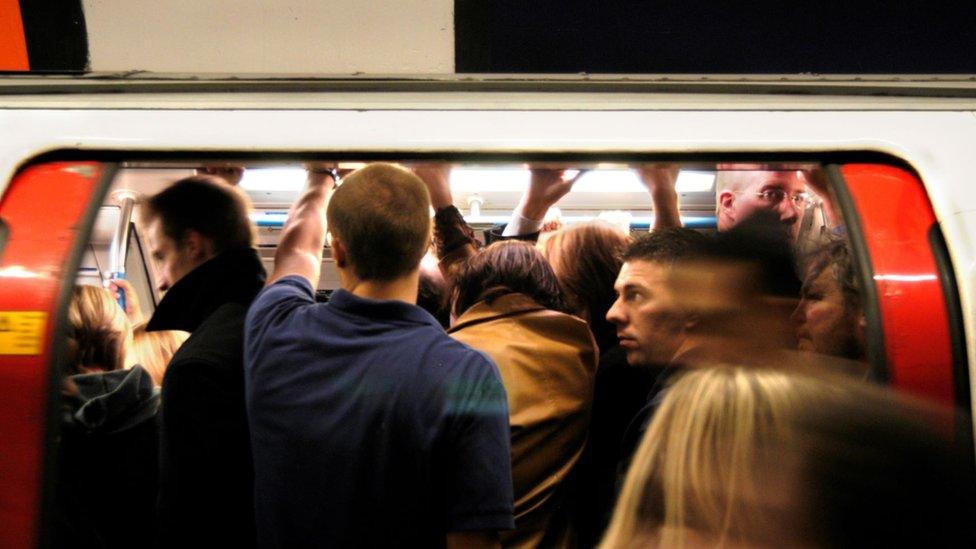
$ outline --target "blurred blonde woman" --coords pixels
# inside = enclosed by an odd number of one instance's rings
[[[610,525],[601,544],[601,548],[658,547],[737,547],[762,545],[783,539],[785,505],[775,499],[789,492],[782,476],[775,473],[787,469],[775,455],[789,433],[788,427],[803,396],[816,390],[813,382],[782,372],[724,368],[694,370],[680,378],[668,391],[640,445],[630,468]]]
[[[114,300],[110,292],[99,287],[83,285],[75,287],[68,311],[69,336],[68,341],[70,359],[67,367],[69,375],[111,371],[123,368],[128,365],[127,353],[132,343],[132,331],[130,323],[125,313]]]
[[[147,319],[142,310],[138,295],[134,287],[127,281],[123,279],[116,279],[111,281],[111,290],[117,299],[122,291],[125,296],[126,309],[125,313],[129,320],[133,324],[130,357],[127,367],[137,364],[142,366],[150,375],[155,386],[161,388],[163,376],[172,357],[177,350],[189,336],[187,332],[172,330],[146,331]]]
[[[147,372],[137,364],[126,370],[132,338],[130,322],[110,291],[96,286],[76,286],[68,310],[68,361],[63,384],[58,453],[57,515],[53,547],[131,547],[133,540],[145,539],[154,529],[157,476],[158,433],[155,427],[160,395]]]
[[[189,333],[175,330],[146,332],[146,323],[142,323],[133,328],[133,340],[132,351],[135,363],[141,365],[151,376],[155,386],[160,387],[168,364],[174,354],[188,337]]]

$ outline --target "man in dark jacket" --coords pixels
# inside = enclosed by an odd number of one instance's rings
[[[253,469],[244,401],[243,358],[243,325],[248,306],[264,284],[265,272],[253,245],[253,230],[248,217],[249,203],[244,195],[221,180],[209,176],[195,176],[180,181],[145,202],[144,218],[156,268],[157,288],[167,292],[147,325],[147,331],[182,330],[192,334],[172,358],[163,379],[160,421],[160,480],[158,504],[158,541],[161,546],[214,546],[243,547],[254,546]]]

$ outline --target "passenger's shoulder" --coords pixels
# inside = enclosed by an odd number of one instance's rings
[[[578,328],[583,329],[587,329],[587,325],[585,321],[579,317],[563,312],[547,309],[542,309],[530,312],[529,314],[530,317],[546,319],[554,323],[559,324],[574,329]]]
[[[467,357],[477,356],[482,354],[478,350],[442,331],[439,331],[431,336],[434,341],[434,345],[439,353],[444,353]]]
[[[224,385],[231,376],[229,367],[200,354],[195,353],[182,356],[174,355],[164,374],[162,386],[164,398],[175,391],[180,393],[193,392],[205,392],[211,387]]]
[[[527,317],[527,323],[538,324],[543,332],[558,339],[573,342],[578,345],[595,347],[595,343],[587,323],[579,317],[567,313],[545,309],[531,312]]]
[[[444,333],[438,335],[436,343],[436,351],[438,358],[456,367],[461,367],[476,371],[490,371],[497,372],[496,366],[492,359],[485,353]]]
[[[306,279],[296,276],[289,276],[280,279],[263,289],[252,302],[248,310],[246,319],[248,326],[259,326],[269,322],[275,322],[299,308],[315,304],[314,291]]]
[[[296,300],[308,303],[314,303],[314,290],[305,278],[298,276],[287,276],[277,280],[273,283],[267,286],[259,292],[252,305],[252,309],[264,305],[269,305],[284,300]]]
[[[202,347],[197,347],[194,341],[190,346],[182,347],[174,354],[169,363],[166,370],[167,375],[171,372],[180,374],[191,373],[198,370],[203,371],[215,368],[219,366],[218,362],[208,355]]]
[[[243,327],[248,309],[247,305],[235,302],[230,302],[222,305],[215,310],[210,316],[206,318],[197,331],[202,329],[205,333],[213,331],[225,332],[231,329],[236,329],[238,334]]]

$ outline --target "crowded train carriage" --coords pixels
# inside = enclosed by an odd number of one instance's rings
[[[973,441],[971,424],[973,195],[965,188],[970,168],[959,137],[976,137],[972,113],[948,110],[957,103],[903,97],[877,103],[898,113],[857,110],[837,97],[752,95],[764,108],[743,110],[722,99],[680,111],[664,96],[574,93],[516,97],[497,90],[465,94],[432,85],[425,95],[372,87],[354,105],[346,92],[255,94],[214,84],[209,91],[179,96],[163,110],[153,85],[106,100],[97,89],[8,98],[0,119],[22,131],[1,143],[0,285],[0,427],[10,450],[0,454],[2,546],[490,546],[523,547],[965,545],[973,541]]]

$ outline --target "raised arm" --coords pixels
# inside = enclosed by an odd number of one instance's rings
[[[448,283],[453,280],[453,272],[459,265],[478,252],[480,244],[475,238],[473,232],[454,205],[449,183],[450,165],[446,164],[418,165],[412,170],[427,186],[435,213],[434,222],[434,243],[440,270]]]
[[[109,281],[109,290],[113,292],[116,301],[118,301],[120,294],[124,294],[125,298],[125,312],[130,322],[134,326],[147,320],[142,310],[139,298],[133,286],[126,279],[119,279],[113,279]]]
[[[652,230],[658,230],[670,228],[680,228],[682,224],[680,217],[677,192],[675,186],[679,171],[678,167],[673,165],[647,164],[640,167],[638,171],[642,182],[648,190],[651,197],[655,218]]]
[[[843,217],[839,213],[834,206],[828,178],[826,171],[819,167],[815,167],[808,170],[804,170],[804,174],[808,184],[808,188],[822,201],[823,205],[824,213],[827,219],[828,228],[832,229],[836,229],[844,225]]]
[[[566,170],[562,169],[540,168],[532,168],[529,186],[516,207],[509,222],[499,236],[506,237],[512,237],[530,235],[541,231],[546,212],[571,190],[574,183],[581,177],[585,170],[580,171],[572,177],[566,177]]]
[[[284,276],[297,275],[306,278],[313,288],[317,287],[327,230],[325,213],[328,200],[335,188],[336,182],[331,166],[318,164],[310,164],[306,167],[308,172],[307,187],[303,194],[290,210],[275,256],[275,265],[273,273],[267,281],[268,286]]]

